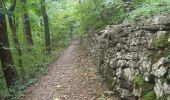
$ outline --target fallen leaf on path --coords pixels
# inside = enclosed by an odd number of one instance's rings
[[[57,85],[57,89],[58,88],[62,87],[62,85]]]
[[[54,100],[59,100],[59,98],[55,98]]]

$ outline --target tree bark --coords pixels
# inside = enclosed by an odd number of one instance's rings
[[[0,58],[2,67],[6,81],[8,87],[12,86],[13,84],[14,86],[16,75],[16,71],[14,67],[13,66],[13,61],[12,54],[10,49],[8,36],[7,31],[7,27],[5,15],[5,11],[4,9],[3,2],[4,1],[0,0]]]
[[[16,24],[14,15],[13,14],[16,4],[16,0],[13,0],[12,3],[7,12],[9,25],[13,36],[14,46],[16,48],[18,55],[18,61],[21,72],[23,75],[21,76],[25,77],[24,76],[25,71],[22,65],[23,64],[22,59],[22,52],[19,41],[17,36],[16,25],[14,24]]]
[[[41,13],[43,17],[44,29],[45,40],[45,44],[46,54],[51,54],[51,47],[50,34],[49,25],[48,16],[46,12],[45,4],[45,0],[40,0],[41,9]]]
[[[27,0],[20,0],[21,2],[22,15],[20,16],[22,17],[23,29],[26,40],[27,47],[28,51],[31,51],[31,48],[33,44],[32,33],[31,32],[31,28],[30,21],[28,13],[26,6],[26,4]]]
[[[14,44],[14,46],[16,49],[18,53],[19,59],[18,57],[18,62],[20,67],[24,67],[22,65],[22,52],[19,41],[17,36],[16,27],[14,26],[15,22],[12,21],[14,21],[14,18],[10,17],[8,18],[9,20],[9,24],[11,24],[10,27],[12,32]],[[13,25],[12,23],[13,22]],[[11,28],[11,26],[12,26],[12,27]]]

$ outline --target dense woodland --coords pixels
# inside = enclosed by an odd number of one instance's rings
[[[79,38],[83,34],[90,32],[103,27],[110,24],[117,24],[127,20],[134,20],[140,16],[151,16],[157,13],[164,11],[168,11],[170,8],[169,3],[170,5],[170,0],[0,0],[0,99],[7,98],[7,97],[16,100],[25,88],[30,85],[36,83],[38,79],[42,74],[46,72],[46,67],[64,47],[73,39]]]

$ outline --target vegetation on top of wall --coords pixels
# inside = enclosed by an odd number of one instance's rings
[[[169,0],[157,0],[155,3],[155,0],[139,0],[139,3],[138,1],[137,3],[138,0],[134,0],[136,1],[135,5],[134,6],[134,10],[133,10],[128,14],[128,16],[129,14],[128,19],[133,19],[140,16],[150,16],[158,13],[162,13],[161,12],[169,10],[170,8],[169,4],[170,4]]]
[[[80,26],[78,29],[80,33],[86,33],[92,30],[94,30],[102,27],[109,24],[116,24],[121,23],[125,20],[134,20],[134,19],[139,17],[140,16],[150,16],[158,13],[165,12],[169,10],[170,10],[170,1],[168,0],[156,0],[158,1],[152,0],[128,0],[132,2],[127,5],[125,1],[123,0],[80,0],[79,5],[76,6],[77,12],[76,14],[79,16],[78,18]],[[127,10],[128,9],[130,10]]]

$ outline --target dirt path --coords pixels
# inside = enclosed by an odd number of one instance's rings
[[[59,100],[95,100],[100,97],[102,93],[106,90],[104,86],[101,81],[101,78],[97,75],[95,66],[94,65],[91,61],[85,54],[81,48],[78,41],[74,41],[63,53],[59,58],[57,58],[59,59],[49,66],[49,72],[41,78],[37,84],[28,88],[24,93],[20,99],[21,100],[54,100],[59,97]]]

